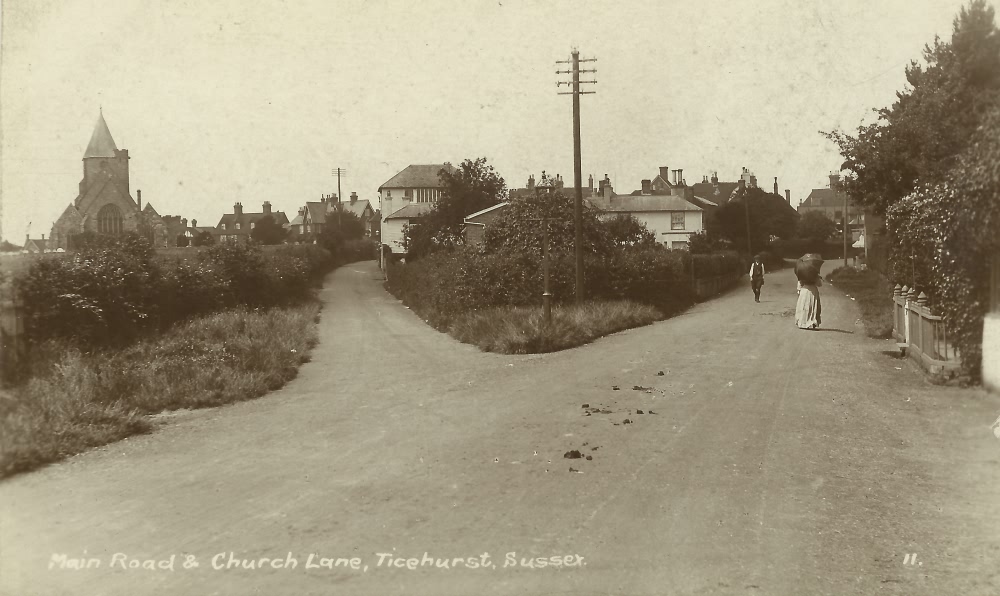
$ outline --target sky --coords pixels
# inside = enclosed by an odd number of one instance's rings
[[[118,147],[130,150],[131,188],[162,215],[180,215],[212,226],[240,200],[246,212],[259,211],[264,200],[293,217],[300,206],[338,189],[332,168],[343,168],[342,193],[377,202],[378,187],[409,164],[444,163],[485,156],[512,188],[524,187],[529,174],[561,174],[569,187],[573,184],[572,100],[555,86],[573,47],[594,61],[595,94],[581,97],[583,183],[609,175],[617,193],[630,193],[664,166],[682,170],[689,185],[716,171],[722,181],[735,181],[746,166],[769,191],[775,175],[796,206],[814,188],[823,188],[843,161],[835,146],[818,131],[853,130],[877,108],[890,105],[905,84],[904,67],[937,35],[949,40],[952,21],[963,3],[957,0],[723,1],[566,1],[228,0],[3,0],[0,33],[0,195],[3,237],[19,244],[27,233],[39,238],[76,197],[85,149],[101,109]]]

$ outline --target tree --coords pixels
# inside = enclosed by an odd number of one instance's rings
[[[192,240],[192,246],[198,247],[205,246],[210,246],[215,244],[215,237],[211,233],[206,230],[204,230],[197,233]]]
[[[734,243],[738,250],[744,250],[747,246],[747,204],[749,209],[751,252],[761,251],[773,236],[784,239],[791,238],[795,233],[798,217],[797,212],[781,197],[772,193],[767,193],[758,188],[749,188],[742,195],[726,203],[717,210],[715,220],[718,227],[718,233],[724,238]]]
[[[404,231],[408,259],[418,258],[423,255],[464,244],[463,227],[466,216],[505,201],[508,196],[508,191],[504,180],[483,157],[474,160],[466,159],[452,172],[442,169],[438,175],[442,186],[441,195],[432,210],[420,217],[418,223],[410,226]]]
[[[287,235],[287,230],[277,223],[271,215],[266,215],[254,222],[254,226],[251,232],[251,238],[260,243],[266,245],[273,245],[282,243]]]
[[[877,110],[878,121],[859,128],[855,137],[839,131],[823,134],[838,145],[845,160],[841,168],[849,172],[842,184],[856,205],[870,208],[881,215],[891,205],[914,190],[918,184],[932,184],[942,180],[968,145],[973,134],[991,105],[1000,97],[1000,32],[995,25],[993,9],[983,0],[972,0],[954,20],[951,42],[943,42],[937,38],[923,50],[924,66],[914,61],[906,68],[907,89],[897,93],[897,100],[891,107]]]
[[[327,213],[326,218],[326,226],[338,228],[345,239],[358,239],[364,236],[365,230],[364,222],[357,215],[352,212],[344,210],[342,204],[336,203],[333,212]]]
[[[558,254],[573,254],[575,237],[574,216],[574,199],[556,192],[551,194],[532,195],[511,199],[508,206],[485,228],[482,247],[486,253],[523,253],[542,254],[542,217],[548,217],[548,237],[549,251]],[[585,203],[582,217],[584,246],[586,252],[605,254],[612,250],[613,242],[596,209]]]
[[[6,240],[4,240],[0,245],[0,252],[13,252],[20,251],[23,247],[13,244]]]
[[[823,243],[837,231],[837,227],[836,223],[823,213],[815,211],[810,211],[801,216],[798,223],[797,235],[801,238]]]
[[[603,221],[606,230],[610,239],[616,246],[625,247],[650,247],[656,245],[656,237],[645,225],[630,214],[624,213]]]
[[[721,239],[708,231],[702,230],[689,236],[688,243],[688,249],[691,254],[710,254],[731,249],[731,243]]]

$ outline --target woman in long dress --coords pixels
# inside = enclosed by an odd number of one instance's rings
[[[797,327],[801,329],[817,329],[821,323],[821,302],[818,287],[822,286],[822,279],[817,276],[813,283],[806,283],[798,282],[797,289],[798,297],[795,315],[795,322]]]
[[[821,302],[818,288],[822,285],[822,279],[819,273],[823,263],[821,256],[813,253],[809,253],[800,258],[795,264],[795,273],[798,280],[797,289],[798,297],[795,315],[796,326],[801,329],[817,329],[821,323]]]

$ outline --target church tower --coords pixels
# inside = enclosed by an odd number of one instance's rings
[[[112,178],[124,191],[125,195],[130,195],[128,151],[118,149],[101,111],[83,158],[84,176],[80,183],[79,196],[83,198],[91,187],[106,178]]]

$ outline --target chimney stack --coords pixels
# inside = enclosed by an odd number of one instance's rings
[[[590,176],[589,174],[588,188],[592,191],[594,187],[594,181],[592,173]]]
[[[358,200],[358,196],[356,192],[352,192],[350,196],[350,203],[353,204]]]
[[[787,203],[790,205],[791,201],[790,196],[790,191],[789,189],[785,189],[785,194]]]
[[[778,186],[778,179],[776,176],[774,179],[774,194],[778,196],[780,196],[780,194]]]
[[[713,171],[713,174],[711,178],[711,182],[715,185],[717,186],[719,182],[717,171]]]
[[[529,190],[533,190],[535,186],[535,179],[533,175],[534,174],[530,174],[528,179],[527,186],[526,188]]]
[[[237,202],[235,203],[234,204],[234,214],[238,216],[241,216],[243,212],[242,210],[242,206],[241,202]]]
[[[191,222],[191,227],[193,228],[197,228],[197,221],[196,219],[192,219]]]
[[[266,215],[270,215],[272,211],[271,210],[271,205],[269,201],[265,201],[262,206],[263,212]]]
[[[683,177],[683,169],[678,169],[677,172],[678,184],[682,186],[685,184]]]
[[[189,221],[185,218],[182,218],[181,221],[182,227],[186,228],[187,226],[187,221]]]
[[[140,212],[142,211],[141,192],[141,190],[137,190],[137,198],[138,208]]]
[[[647,179],[643,179],[641,182],[642,188],[641,192],[645,195],[651,194],[651,180]]]
[[[839,173],[832,173],[829,175],[830,183],[830,188],[836,190],[839,188],[840,177]]]
[[[669,176],[670,172],[668,166],[661,166],[659,169],[659,175],[665,182],[669,183]]]

